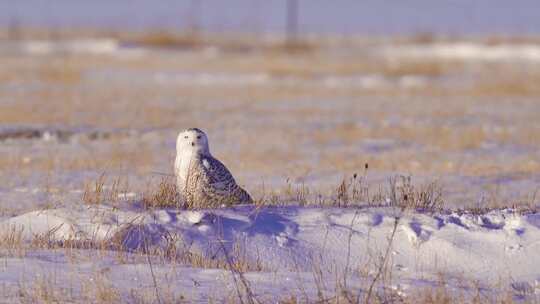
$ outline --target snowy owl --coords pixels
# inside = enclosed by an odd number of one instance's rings
[[[177,138],[176,147],[175,172],[176,177],[177,189],[185,203],[189,206],[195,208],[214,208],[224,205],[229,205],[243,203],[252,203],[252,199],[246,191],[237,185],[232,175],[225,165],[211,155],[209,150],[208,139],[204,132],[196,128],[191,128],[180,132]]]

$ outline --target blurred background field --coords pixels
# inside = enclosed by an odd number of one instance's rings
[[[398,174],[412,175],[414,183],[439,181],[449,208],[487,206],[538,205],[536,193],[540,185],[540,32],[539,5],[534,1],[522,1],[519,5],[504,1],[445,1],[436,3],[417,0],[412,3],[369,1],[229,1],[225,2],[193,1],[132,2],[34,1],[0,3],[0,197],[3,217],[44,206],[56,206],[80,201],[84,188],[105,173],[109,183],[118,179],[129,192],[140,193],[172,171],[176,135],[182,128],[199,127],[208,133],[213,153],[231,169],[239,182],[258,198],[270,190],[281,194],[291,187],[308,187],[312,193],[331,194],[344,178],[363,173],[369,163],[368,180],[373,189],[386,185],[388,177]]]

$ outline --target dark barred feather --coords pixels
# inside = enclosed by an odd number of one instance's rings
[[[187,183],[185,191],[185,196],[187,200],[188,206],[198,208],[214,208],[222,205],[245,204],[253,202],[249,194],[243,189],[237,185],[235,180],[227,168],[218,160],[210,156],[201,156],[194,161],[189,171]]]

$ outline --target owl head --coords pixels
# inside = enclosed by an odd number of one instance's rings
[[[210,155],[207,135],[204,132],[197,128],[190,128],[180,132],[177,138],[176,146],[177,154],[190,152],[196,154]]]

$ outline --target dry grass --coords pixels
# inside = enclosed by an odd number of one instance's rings
[[[53,284],[51,279],[45,276],[39,276],[32,282],[31,282],[29,287],[25,286],[26,282],[21,282],[19,289],[19,295],[22,303],[58,303],[67,299],[66,291],[59,288]]]
[[[102,273],[97,273],[92,281],[96,283],[95,284],[83,292],[84,298],[91,299],[99,303],[117,303],[121,300],[120,293],[113,285],[111,281]]]
[[[92,182],[86,183],[84,187],[84,191],[82,197],[82,203],[90,205],[100,205],[104,203],[108,203],[113,205],[116,205],[120,198],[121,194],[126,194],[128,191],[128,185],[127,181],[119,177],[113,179],[109,185],[107,182],[106,173],[102,173],[96,180]]]
[[[445,274],[440,274],[440,278],[434,287],[427,288],[423,288],[413,291],[415,292],[405,299],[404,303],[423,303],[427,304],[442,303],[473,303],[477,304],[484,303],[498,303],[502,304],[507,303],[519,303],[520,301],[519,297],[514,297],[511,291],[498,288],[495,286],[485,287],[487,286],[482,286],[475,280],[465,278],[461,278],[459,285],[461,288],[458,292],[449,290],[449,285],[445,278]],[[490,294],[485,292],[485,288],[492,288],[498,292]]]
[[[120,293],[112,284],[109,279],[102,274],[96,273],[93,278],[90,278],[92,284],[87,284],[87,282],[80,282],[80,286],[76,286],[77,291],[75,294],[72,286],[69,288],[60,286],[54,278],[54,274],[39,274],[30,282],[23,281],[19,283],[18,292],[18,301],[22,303],[63,303],[67,302],[74,303],[98,303],[102,304],[113,303],[118,303],[120,300]]]
[[[0,236],[0,248],[5,251],[6,256],[25,256],[27,248],[24,246],[23,235],[23,229],[17,229],[17,227],[10,227],[7,231],[3,231]]]
[[[509,96],[513,97],[530,96],[540,96],[540,88],[534,84],[540,81],[540,76],[537,75],[526,81],[524,81],[521,79],[509,79],[492,83],[482,83],[470,89],[470,92],[464,92],[474,96],[485,96],[492,97]]]
[[[184,49],[190,49],[199,48],[203,47],[206,43],[201,35],[195,32],[181,33],[174,33],[162,31],[152,32],[146,33],[129,40],[125,43],[130,43],[138,45],[161,48]]]
[[[272,189],[264,186],[251,192],[257,206],[284,206],[289,205],[339,207],[392,206],[426,212],[439,212],[445,210],[454,210],[459,207],[450,203],[447,195],[448,191],[443,185],[439,179],[429,179],[421,183],[413,182],[412,175],[390,175],[384,180],[371,180],[368,173],[369,165],[365,163],[363,172],[350,174],[342,179],[340,183],[328,189],[310,186],[302,182],[296,183],[287,177],[284,186]],[[165,208],[186,209],[213,208],[200,203],[195,207],[184,204],[177,190],[172,176],[161,176],[156,184],[156,179],[151,179],[147,182],[145,190],[126,201],[149,209],[161,209]],[[535,210],[537,206],[538,192],[540,188],[536,188],[520,197],[509,198],[504,195],[502,187],[486,185],[482,198],[473,205],[460,207],[461,210],[481,214],[495,209],[512,208],[520,212]],[[120,199],[126,200],[126,194],[131,192],[127,180],[117,177],[108,182],[105,174],[101,174],[96,180],[85,184],[85,190],[82,196],[83,204],[97,205],[106,203],[116,207]]]
[[[440,211],[445,207],[443,197],[443,187],[436,181],[430,182],[419,187],[414,186],[412,182],[411,176],[400,176],[396,177],[389,178],[390,188],[390,195],[389,195],[391,204],[400,207],[414,210],[433,211]]]
[[[185,207],[183,203],[180,198],[176,188],[176,184],[172,180],[174,179],[170,177],[162,177],[156,188],[150,186],[150,190],[146,192],[143,196],[142,201],[142,205],[146,208],[174,208],[181,209]]]
[[[74,85],[80,83],[82,79],[82,71],[76,63],[72,62],[65,60],[67,61],[62,61],[48,65],[40,67],[37,71],[32,71],[35,73],[38,73],[33,75],[39,79],[39,81],[48,82],[52,83],[53,85],[56,83],[66,85]]]
[[[335,290],[323,294],[318,298],[311,298],[312,302],[334,304],[343,303],[419,303],[423,304],[444,303],[521,303],[519,299],[514,298],[511,293],[502,291],[492,294],[486,294],[482,287],[470,280],[462,279],[463,288],[460,292],[451,291],[449,285],[442,282],[431,288],[423,288],[416,290],[412,290],[406,295],[401,295],[396,292],[392,292],[390,286],[381,286],[380,291],[370,298],[365,298],[365,292],[357,294],[358,286],[345,289],[339,285]],[[115,287],[106,276],[97,272],[91,279],[94,285],[82,284],[75,289],[80,289],[80,293],[60,286],[50,275],[39,275],[31,283],[21,282],[18,289],[18,300],[23,303],[55,303],[68,301],[75,303],[83,303],[87,301],[94,303],[115,303],[126,300],[137,303],[156,303],[156,297],[146,288],[133,289],[125,296],[121,296],[120,290]],[[222,299],[215,299],[215,301],[223,303],[276,303],[272,301],[267,301],[256,295],[249,296],[244,293],[239,296],[232,294]],[[161,301],[165,303],[188,303],[190,299],[175,293],[168,293],[162,287]],[[306,295],[299,292],[282,296],[278,303],[303,303],[307,300]],[[361,291],[366,286],[360,286]]]
[[[97,205],[101,204],[105,200],[104,195],[104,185],[105,183],[104,178],[104,174],[101,174],[99,178],[94,182],[89,184],[86,184],[82,199],[84,203],[93,205]]]
[[[488,186],[480,200],[474,204],[456,205],[449,200],[448,190],[439,179],[429,179],[422,182],[415,181],[411,175],[391,175],[381,181],[370,179],[367,173],[367,164],[363,174],[355,173],[342,179],[340,183],[328,189],[324,188],[311,187],[303,183],[293,183],[288,179],[283,187],[274,189],[261,188],[257,190],[255,197],[255,204],[261,206],[285,206],[289,205],[331,207],[381,207],[385,206],[396,207],[406,210],[413,210],[421,212],[444,212],[455,210],[477,214],[484,214],[494,210],[510,208],[519,213],[535,212],[539,208],[538,201],[540,188],[536,188],[520,197],[514,197],[508,198],[503,192],[502,186]]]
[[[390,206],[395,206],[400,208],[436,212],[450,207],[445,204],[443,187],[437,180],[418,185],[413,184],[411,176],[390,176],[386,185],[370,182],[368,178],[368,164],[365,164],[365,170],[363,174],[354,173],[351,177],[343,179],[340,184],[327,193],[323,193],[320,189],[313,189],[304,184],[294,185],[287,179],[285,187],[281,190],[268,191],[263,188],[256,202],[257,205],[284,205],[293,204],[303,206],[310,205],[334,207]],[[496,208],[493,204],[490,208]]]
[[[254,51],[284,54],[310,52],[325,46],[322,41],[314,41],[303,39],[298,39],[293,41],[271,40],[266,40],[251,34],[238,34],[234,35],[205,33],[194,29],[189,31],[180,32],[157,30],[159,31],[149,31],[141,33],[115,33],[111,35],[126,44],[147,47],[174,50],[199,50],[207,48],[211,48],[234,53],[245,53]]]

